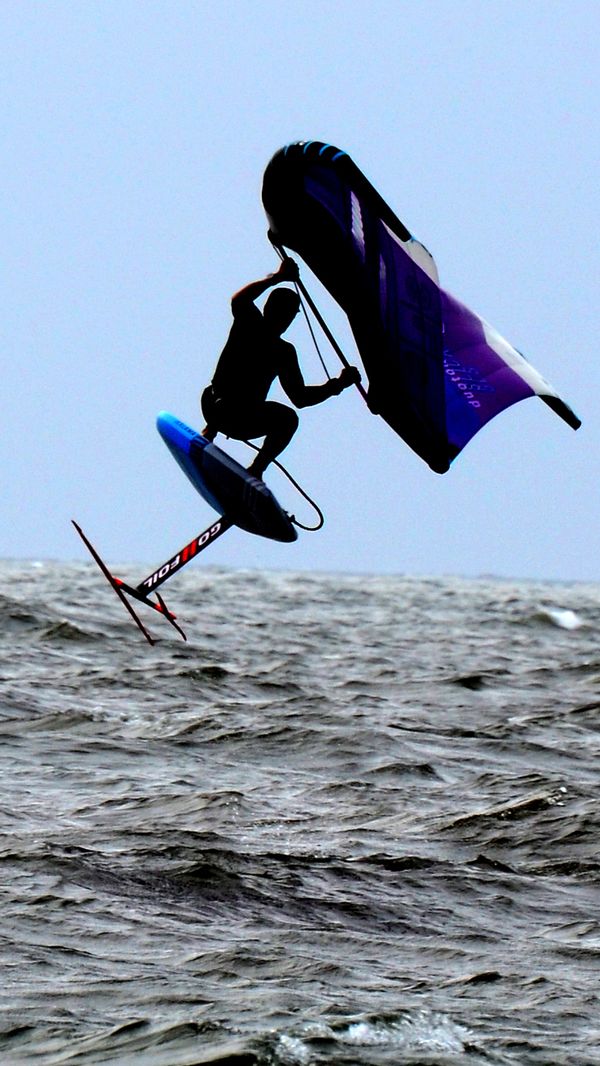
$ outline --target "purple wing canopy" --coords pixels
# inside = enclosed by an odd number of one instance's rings
[[[311,141],[289,145],[276,153],[265,170],[262,195],[273,243],[298,253],[347,314],[369,382],[368,401],[372,413],[379,414],[433,470],[442,474],[475,433],[499,412],[525,397],[538,395],[575,430],[581,421],[526,359],[479,316],[441,288],[433,256],[408,231],[346,153],[330,145]]]

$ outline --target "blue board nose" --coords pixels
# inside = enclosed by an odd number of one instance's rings
[[[282,542],[293,542],[298,538],[297,530],[268,487],[253,476],[224,451],[169,413],[162,411],[157,418],[157,429],[179,465],[199,493],[219,514],[225,515],[241,528],[251,533]]]

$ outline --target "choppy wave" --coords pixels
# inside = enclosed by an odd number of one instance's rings
[[[156,647],[148,647],[92,567],[2,563],[0,662],[0,857],[2,868],[3,995],[0,1001],[0,1062],[183,1066],[206,1062],[259,1066],[481,1064],[597,1066],[598,879],[600,702],[599,588],[583,585],[192,570],[174,580],[170,597],[189,635],[186,645],[166,626]],[[158,636],[161,619],[148,621]]]

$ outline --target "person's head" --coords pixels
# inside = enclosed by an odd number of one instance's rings
[[[265,304],[263,312],[265,321],[277,336],[281,336],[289,326],[299,311],[300,301],[296,292],[288,288],[279,288],[272,291]]]

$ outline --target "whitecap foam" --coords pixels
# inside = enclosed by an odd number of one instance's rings
[[[351,1024],[340,1038],[343,1042],[361,1046],[375,1046],[388,1045],[401,1048],[405,1050],[459,1052],[463,1052],[465,1043],[471,1036],[465,1028],[454,1023],[444,1015],[421,1011],[414,1015],[405,1017],[395,1023],[373,1022],[363,1021]]]
[[[284,1066],[308,1066],[311,1059],[311,1053],[309,1047],[299,1038],[282,1034],[277,1041],[276,1051],[277,1061]]]
[[[548,608],[543,613],[547,620],[557,627],[569,630],[574,630],[581,627],[584,624],[581,618],[571,609],[553,608],[555,609]]]

